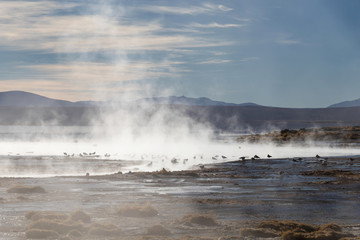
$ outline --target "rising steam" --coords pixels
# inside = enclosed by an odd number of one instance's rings
[[[155,51],[163,48],[159,45],[152,46],[148,36],[151,31],[159,31],[159,22],[152,22],[131,27],[131,23],[122,21],[127,10],[124,6],[114,7],[101,0],[100,4],[92,5],[87,9],[88,13],[80,18],[82,33],[77,32],[81,30],[76,22],[66,25],[53,50],[60,53],[70,53],[64,57],[74,63],[55,66],[45,65],[37,66],[69,78],[67,83],[76,89],[98,89],[93,95],[93,99],[100,99],[104,101],[97,116],[91,116],[91,127],[51,127],[47,126],[33,127],[2,127],[2,141],[0,146],[1,164],[0,176],[43,176],[66,175],[105,174],[121,171],[155,171],[164,168],[171,170],[179,170],[190,169],[200,164],[215,163],[236,160],[241,156],[251,157],[256,154],[262,157],[270,154],[278,158],[323,155],[343,155],[360,154],[360,150],[355,150],[318,147],[305,148],[290,146],[278,147],[270,143],[261,145],[244,144],[240,145],[228,137],[219,139],[219,135],[214,134],[215,130],[205,123],[197,122],[176,106],[155,104],[150,102],[133,100],[155,96],[167,96],[175,92],[171,89],[159,90],[156,84],[145,79],[153,80],[179,71],[173,66],[179,63],[166,56],[156,61],[149,60],[145,50],[140,47],[146,42],[148,49]],[[164,49],[177,48],[178,41]],[[129,56],[135,52],[137,57],[131,60]],[[186,38],[178,38],[183,40],[186,46]],[[121,26],[113,23],[122,22]]]

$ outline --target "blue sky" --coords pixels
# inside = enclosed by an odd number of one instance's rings
[[[72,100],[100,100],[124,97],[128,99],[153,96],[183,95],[191,97],[207,97],[217,100],[237,103],[253,102],[263,105],[286,107],[324,107],[337,102],[359,98],[360,80],[360,1],[314,0],[297,1],[289,0],[263,0],[173,1],[165,0],[61,1],[2,1],[0,7],[0,91],[20,90],[32,92],[50,97]]]

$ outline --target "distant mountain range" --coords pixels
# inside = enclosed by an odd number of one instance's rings
[[[183,96],[176,97],[178,96],[172,96],[168,97],[164,97],[148,98],[141,99],[136,102],[144,102],[158,104],[178,104],[182,105],[199,106],[260,106],[260,105],[253,103],[245,103],[239,104],[223,102],[219,101],[215,101],[205,97],[196,98],[192,98]]]
[[[119,106],[125,106],[128,110],[141,115],[135,119],[145,126],[155,112],[166,109],[167,113],[170,117],[177,114],[188,117],[196,122],[204,123],[216,131],[225,132],[240,132],[246,130],[262,131],[276,128],[281,129],[296,129],[313,127],[342,126],[359,125],[360,121],[360,100],[351,101],[332,105],[327,108],[283,108],[263,106],[252,103],[248,103],[238,104],[215,101],[208,98],[191,98],[183,96],[179,97],[172,96],[170,97],[144,98],[136,101],[123,103],[119,102]],[[102,116],[111,115],[117,106],[108,102],[94,101],[88,101],[74,102],[52,99],[31,93],[18,91],[0,92],[0,125],[56,125],[83,126],[101,123],[103,121]],[[159,105],[169,105],[167,109]],[[121,118],[119,118],[117,124],[121,124]],[[147,109],[143,113],[141,109]],[[147,103],[151,107],[146,107]]]
[[[34,107],[38,106],[42,107],[47,106],[73,106],[74,103],[73,103],[69,101],[52,99],[35,94],[27,92],[19,91],[10,91],[6,92],[0,92],[0,106],[19,107]]]
[[[83,101],[73,102],[62,100],[53,99],[27,92],[21,91],[9,91],[7,92],[0,92],[0,106],[17,107],[52,107],[50,106],[59,107],[63,106],[66,107],[76,107],[93,106],[97,106],[106,105],[106,102],[96,101]],[[175,104],[195,106],[261,106],[254,103],[245,103],[239,104],[216,101],[204,97],[198,98],[193,98],[182,96],[179,97],[175,96],[168,97],[145,98],[135,101],[134,103],[164,104]]]
[[[10,91],[6,92],[0,92],[0,106],[15,107],[75,107],[98,106],[103,106],[107,104],[106,102],[98,101],[82,101],[74,102],[63,100],[54,99],[31,93],[22,91]],[[262,106],[251,102],[238,104],[234,103],[229,103],[220,101],[216,101],[205,97],[195,98],[188,97],[182,96],[172,96],[168,97],[163,97],[143,98],[129,103],[134,103],[141,104],[139,103],[158,104],[183,105],[194,106],[244,106],[259,107]],[[334,104],[327,107],[328,108],[358,107],[360,107],[360,98],[352,101],[346,101]]]
[[[334,108],[351,107],[359,107],[360,105],[360,98],[352,101],[346,101],[338,103],[328,106],[328,108]]]

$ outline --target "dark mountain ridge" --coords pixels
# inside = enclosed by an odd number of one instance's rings
[[[0,92],[0,106],[33,107],[52,107],[50,106],[59,107],[63,106],[70,107],[75,107],[98,106],[106,106],[108,102],[96,101],[83,101],[73,102],[62,100],[53,99],[39,95],[27,92],[21,91],[9,91],[7,92]],[[239,104],[223,102],[219,101],[215,101],[205,97],[196,98],[192,98],[183,96],[178,97],[176,96],[171,96],[169,97],[163,97],[143,98],[133,102],[137,104],[145,103],[150,104],[171,104],[182,105],[205,106],[261,106],[254,103],[245,103]],[[133,103],[129,102],[131,104]]]
[[[116,107],[125,108],[125,113],[134,114],[138,114],[137,121],[145,126],[154,114],[158,111],[166,111],[165,114],[169,116],[185,116],[197,122],[203,123],[209,126],[215,131],[234,132],[238,132],[251,129],[257,131],[270,130],[275,128],[280,129],[295,129],[315,127],[342,126],[351,126],[360,125],[360,107],[309,108],[286,108],[268,107],[252,104],[248,105],[236,104],[225,105],[226,103],[219,102],[204,98],[193,99],[184,97],[154,98],[141,100],[120,105],[108,104],[104,102],[72,102],[52,99],[25,92],[14,91],[10,92],[0,93],[0,125],[84,125],[101,124],[103,116],[110,116],[117,111]],[[121,117],[116,120],[117,124],[121,124]]]
[[[360,98],[355,100],[350,101],[346,101],[338,103],[328,106],[328,108],[332,108],[347,107],[360,107]]]
[[[138,100],[137,102],[140,103],[144,102],[154,104],[172,104],[181,105],[202,106],[261,106],[254,103],[244,103],[240,104],[230,103],[219,101],[215,101],[211,99],[204,97],[197,98],[193,98],[182,96],[171,96],[169,97],[162,97],[146,98]]]
[[[56,106],[73,106],[74,104],[73,102],[62,100],[58,100],[49,98],[35,94],[27,92],[21,91],[10,91],[6,92],[0,92],[0,106],[4,106],[27,107],[35,107]]]

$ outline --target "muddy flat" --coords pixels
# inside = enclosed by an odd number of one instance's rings
[[[256,227],[264,220],[289,220],[319,226],[323,224],[334,223],[342,227],[342,232],[356,236],[360,236],[360,157],[336,157],[324,159],[310,158],[274,159],[261,159],[229,162],[195,167],[191,170],[170,172],[165,170],[156,172],[116,173],[108,175],[92,176],[28,178],[1,178],[0,183],[1,196],[0,201],[0,239],[24,239],[28,238],[59,239],[198,239],[255,239],[257,235],[246,235],[242,230],[251,227]],[[91,219],[87,222],[71,220],[71,214],[78,209]],[[41,218],[58,225],[42,225]],[[64,215],[61,221],[48,215]],[[273,235],[273,239],[281,239],[281,234]],[[33,218],[28,215],[31,211],[38,217]],[[63,226],[68,230],[60,230]]]

